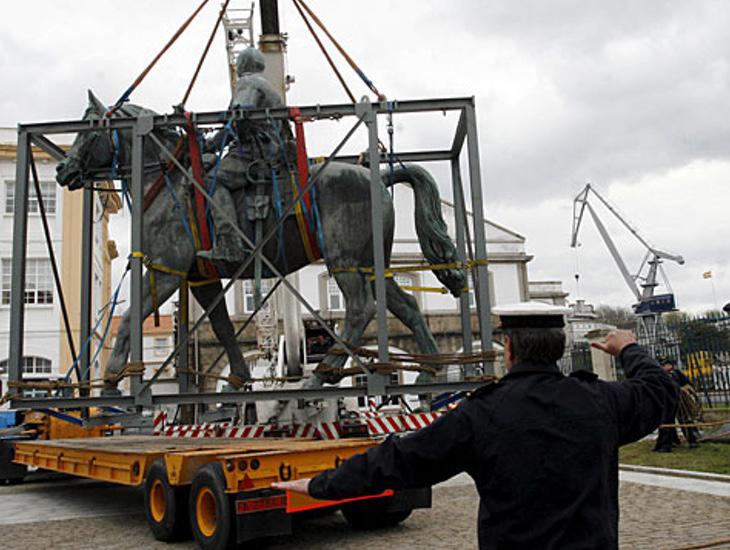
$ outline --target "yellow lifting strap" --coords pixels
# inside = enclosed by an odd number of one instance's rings
[[[160,327],[159,306],[159,301],[156,286],[156,279],[155,272],[159,272],[180,277],[182,280],[187,281],[189,286],[202,286],[219,282],[219,279],[206,279],[198,281],[188,281],[188,277],[188,273],[168,267],[164,265],[153,262],[147,255],[140,251],[132,251],[129,257],[141,259],[143,264],[147,268],[149,275],[150,293],[152,306],[154,315],[154,327]]]
[[[417,271],[433,271],[453,269],[470,269],[477,266],[484,265],[488,265],[488,260],[469,260],[462,262],[457,262],[437,264],[418,264],[386,268],[384,271],[386,277],[391,277],[397,273],[403,273]],[[374,267],[335,267],[330,270],[333,273],[347,272],[352,273],[374,274]]]
[[[433,287],[413,286],[409,286],[399,285],[402,290],[414,292],[430,292],[444,294],[448,294],[449,290],[444,287]]]
[[[453,269],[470,269],[480,265],[488,265],[488,260],[468,260],[464,262],[459,262],[436,264],[421,264],[401,266],[388,268],[384,270],[384,274],[385,278],[392,278],[398,273],[404,273],[416,271],[429,271]],[[368,280],[371,281],[375,280],[374,267],[340,267],[331,269],[332,273],[344,272],[369,274]],[[403,290],[415,292],[430,292],[443,294],[447,294],[451,291],[443,287],[407,286],[400,286]],[[469,291],[468,287],[464,287],[463,291]]]

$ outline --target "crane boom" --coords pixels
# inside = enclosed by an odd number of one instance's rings
[[[625,263],[602,222],[591,205],[587,202],[585,202],[586,207],[591,215],[593,220],[609,251],[617,265],[622,276],[634,294],[637,301],[641,299],[641,294],[637,288],[635,280],[631,275]]]
[[[656,311],[660,308],[665,309],[674,307],[674,298],[672,294],[659,296],[654,296],[654,289],[658,286],[657,276],[662,260],[670,260],[682,265],[685,259],[680,255],[673,254],[656,248],[645,239],[634,226],[627,221],[610,202],[605,199],[589,182],[582,191],[575,197],[573,207],[573,224],[571,240],[571,247],[578,247],[578,235],[586,209],[590,214],[611,255],[616,263],[623,278],[638,302],[635,307],[637,312]],[[589,196],[591,192],[647,250],[646,254],[636,274],[631,274],[602,221],[589,201]],[[650,266],[643,283],[639,286],[636,281],[641,278],[641,273],[646,265]]]

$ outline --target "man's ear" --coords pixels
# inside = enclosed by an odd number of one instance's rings
[[[512,350],[511,339],[509,335],[505,334],[503,337],[503,348],[505,356],[507,356],[510,360],[510,361],[514,359],[513,353]]]

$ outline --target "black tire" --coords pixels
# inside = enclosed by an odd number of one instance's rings
[[[183,486],[177,487],[170,486],[165,464],[163,459],[158,459],[151,466],[147,474],[144,487],[145,515],[149,526],[157,540],[168,542],[172,541],[183,540],[190,538],[190,529],[187,512],[188,488]]]
[[[232,501],[225,492],[226,484],[224,474],[219,463],[211,463],[200,468],[191,485],[188,505],[191,529],[196,542],[203,550],[221,550],[236,547],[236,537],[233,527],[234,514]]]
[[[383,528],[395,526],[409,517],[413,509],[398,511],[386,511],[391,499],[386,497],[352,502],[342,505],[341,510],[346,520],[354,529],[363,530],[367,530]]]

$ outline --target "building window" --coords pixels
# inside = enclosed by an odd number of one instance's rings
[[[256,310],[254,294],[254,280],[244,280],[242,285],[243,293],[243,301],[244,313],[252,313]],[[263,299],[266,295],[271,287],[271,284],[269,280],[261,279],[261,298]],[[262,307],[262,311],[266,310],[267,312],[271,302],[271,297]]]
[[[44,181],[40,183],[41,193],[45,210],[47,214],[56,214],[56,186],[55,182]],[[6,184],[5,214],[13,214],[15,206],[15,181],[8,181]],[[28,195],[28,213],[39,213],[38,202],[34,187],[30,188]]]
[[[327,307],[329,311],[344,311],[345,307],[344,298],[338,285],[334,278],[330,277],[327,282]]]
[[[26,277],[24,299],[24,304],[39,304],[41,305],[53,303],[53,278],[51,268],[50,260],[46,259],[26,259]],[[12,263],[10,259],[2,259],[2,276],[0,279],[1,286],[0,291],[0,300],[3,305],[10,305]]]
[[[23,372],[26,374],[50,374],[52,371],[52,361],[46,358],[33,356],[24,356],[22,362]]]
[[[33,388],[27,388],[22,390],[23,397],[28,398],[37,398],[48,397],[49,393],[47,389]],[[48,380],[38,380],[35,382],[48,382]]]
[[[43,357],[31,356],[24,356],[21,362],[23,374],[52,374],[52,360]],[[0,361],[0,373],[6,373],[8,368],[8,359]]]
[[[167,354],[168,350],[168,337],[155,337],[153,342],[154,350],[154,356],[163,356]]]

